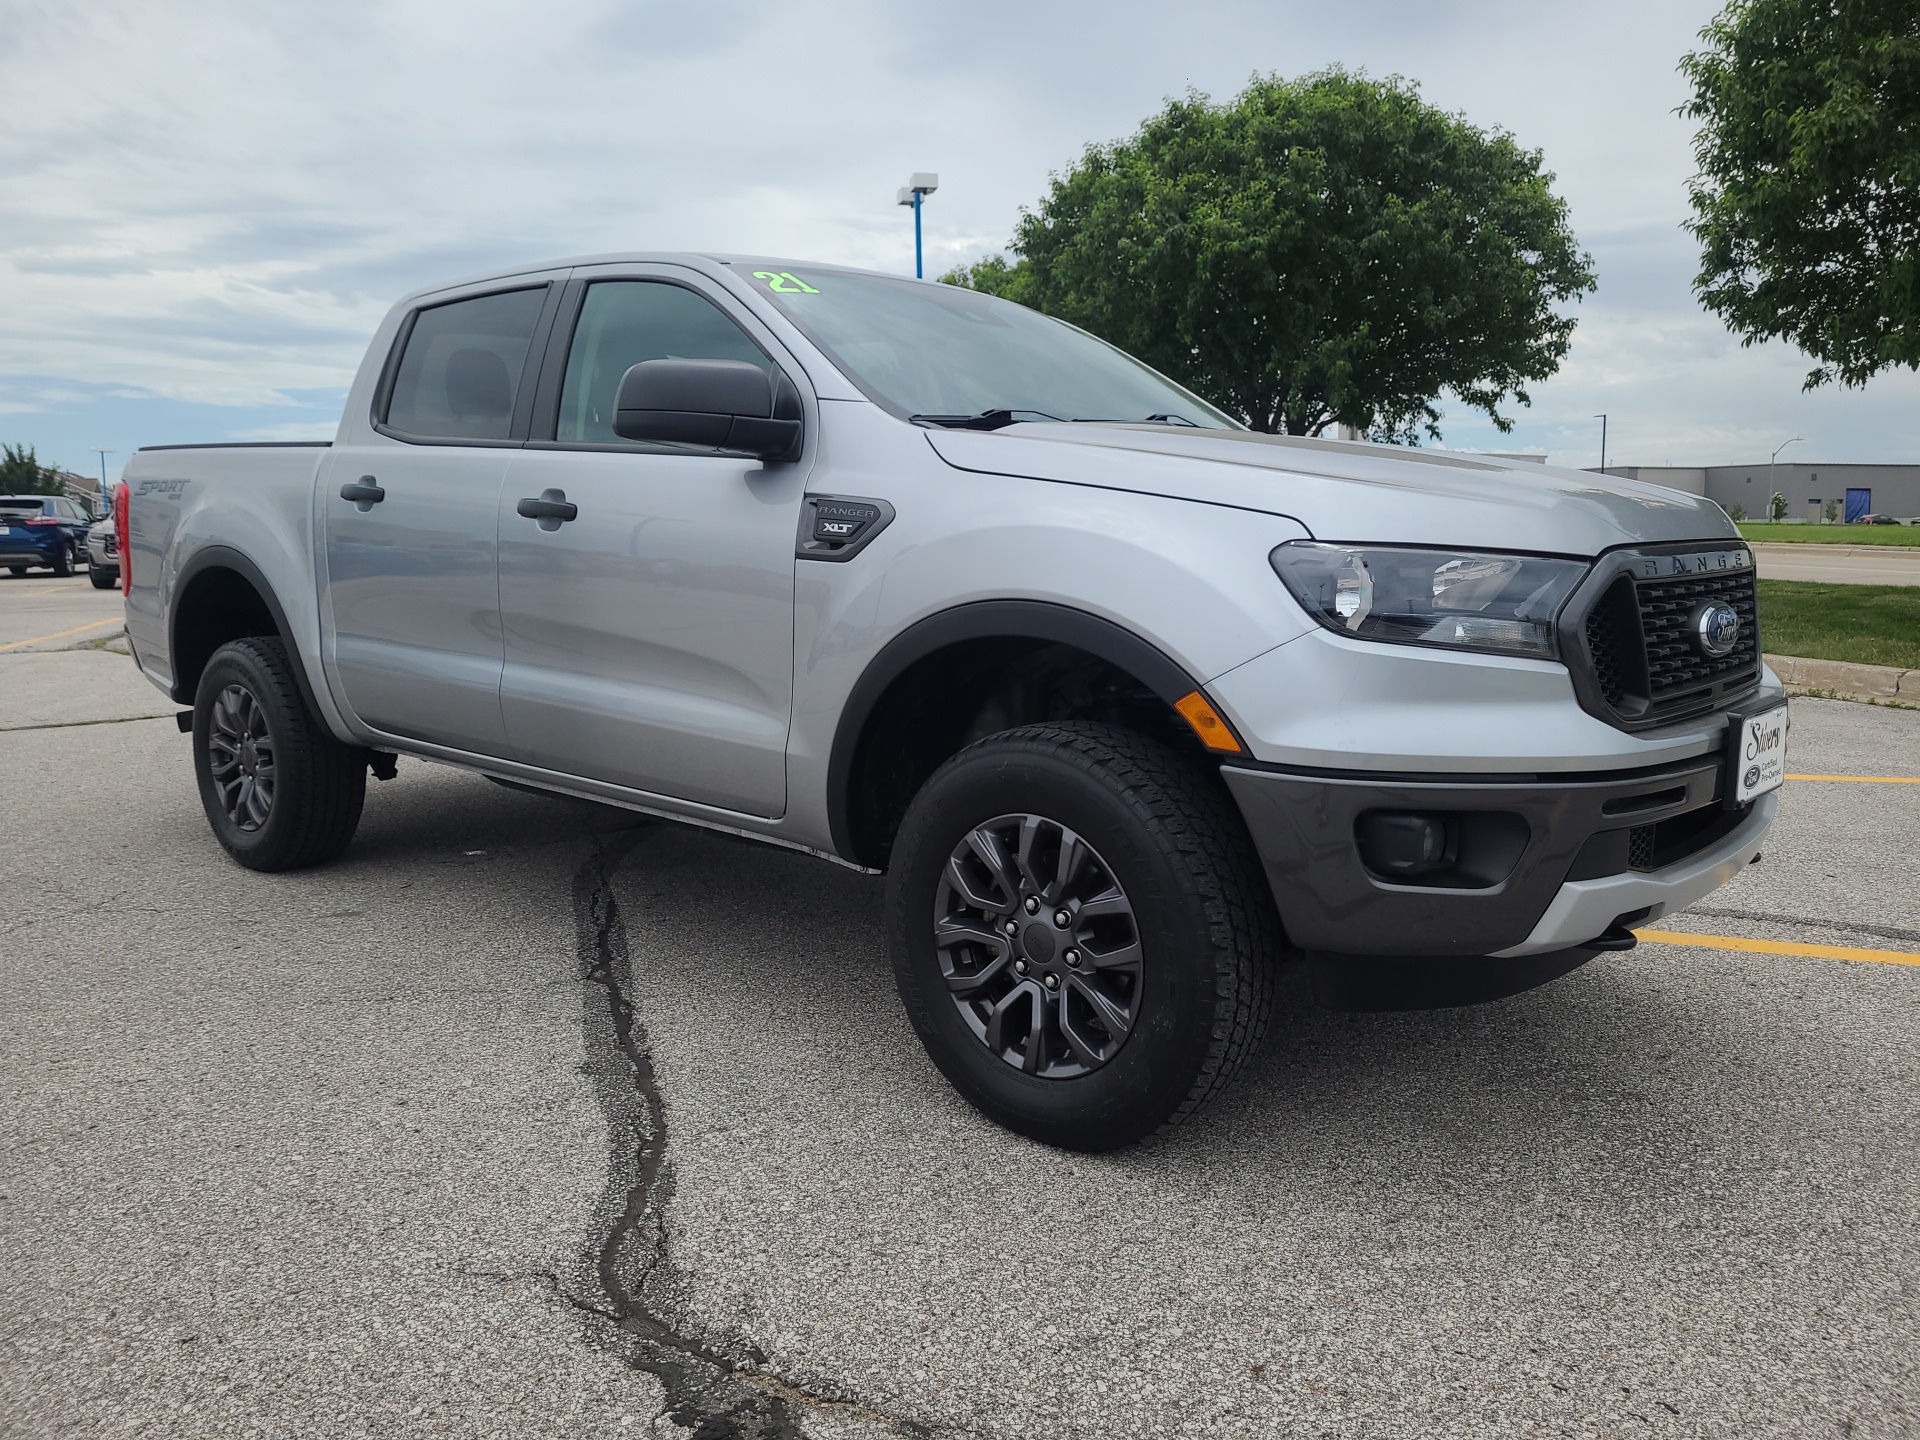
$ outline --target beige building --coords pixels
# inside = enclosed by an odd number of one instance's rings
[[[1750,519],[1766,519],[1769,497],[1777,490],[1787,501],[1786,519],[1797,521],[1821,521],[1832,504],[1841,519],[1864,513],[1894,516],[1903,519],[1920,518],[1920,464],[1782,463],[1771,466],[1764,461],[1753,465],[1693,467],[1649,466],[1608,466],[1607,474],[1646,481],[1709,497],[1728,510],[1739,504]]]

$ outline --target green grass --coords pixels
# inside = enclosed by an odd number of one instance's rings
[[[1737,529],[1750,542],[1920,546],[1920,526],[1896,525],[1841,525],[1740,522]]]
[[[1763,647],[1768,653],[1859,663],[1920,668],[1920,586],[1878,586],[1818,583],[1761,579],[1757,582]]]

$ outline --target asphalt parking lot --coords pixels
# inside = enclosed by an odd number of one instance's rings
[[[207,832],[170,705],[111,650],[57,648],[111,637],[111,626],[0,652],[0,764],[11,779],[0,848],[0,1088],[0,1434],[27,1436],[461,1435],[1168,1436],[1916,1436],[1920,1414],[1920,966],[1920,783],[1792,780],[1763,863],[1661,930],[1703,940],[1644,943],[1530,994],[1472,1009],[1393,1016],[1323,1012],[1292,976],[1272,1047],[1233,1096],[1173,1135],[1109,1157],[1063,1155],[992,1128],[945,1087],[901,1016],[882,948],[878,882],[805,857],[530,794],[415,761],[372,789],[356,845],[332,867],[272,878],[230,865]],[[1920,777],[1920,712],[1797,700],[1788,769],[1833,776]],[[24,624],[0,584],[1,645],[92,619],[83,578],[72,610]]]

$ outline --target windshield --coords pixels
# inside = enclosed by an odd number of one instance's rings
[[[872,398],[902,416],[949,421],[996,412],[1013,412],[999,423],[1032,420],[1157,422],[1215,429],[1240,427],[1230,417],[1113,347],[1076,328],[1017,304],[962,288],[840,270],[748,268],[739,267]]]

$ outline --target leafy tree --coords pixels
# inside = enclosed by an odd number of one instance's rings
[[[1913,0],[1735,0],[1701,33],[1708,46],[1680,62],[1695,91],[1682,113],[1701,122],[1689,228],[1703,246],[1696,292],[1748,345],[1772,337],[1786,338],[1818,362],[1804,383],[1810,389],[1833,380],[1856,387],[1884,368],[1920,365],[1920,5]]]
[[[8,444],[0,448],[0,494],[28,495],[33,494],[57,495],[64,492],[58,469],[38,463],[35,448]]]
[[[1259,77],[1233,102],[1216,105],[1198,93],[1171,102],[1129,139],[1088,149],[1020,219],[1011,248],[1018,262],[993,257],[942,278],[1006,296],[1082,326],[1131,352],[1263,431],[1314,435],[1339,422],[1391,440],[1439,435],[1436,399],[1447,389],[1507,430],[1502,402],[1530,403],[1525,386],[1556,371],[1575,324],[1555,307],[1594,287],[1590,258],[1579,250],[1538,153],[1431,106],[1404,80],[1377,81],[1336,68],[1292,80]]]

